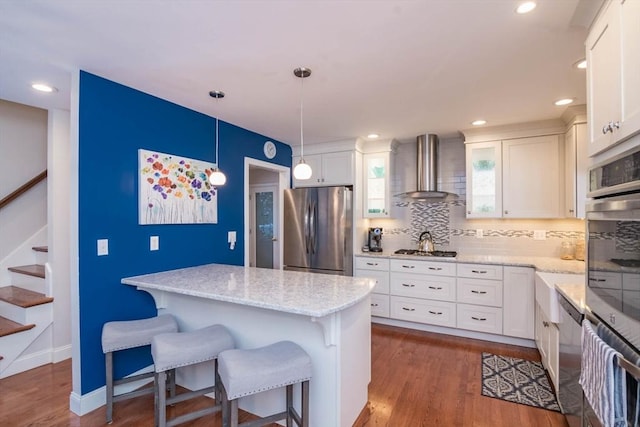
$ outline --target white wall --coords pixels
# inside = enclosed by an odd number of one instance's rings
[[[47,168],[47,111],[11,102],[0,100],[0,199],[6,196]],[[45,180],[15,200],[0,211],[0,261],[6,257],[23,242],[47,224],[47,181]]]

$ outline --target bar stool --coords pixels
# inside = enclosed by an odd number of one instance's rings
[[[126,378],[114,380],[113,365],[113,353],[117,351],[150,345],[153,335],[169,332],[175,332],[179,329],[175,318],[170,313],[151,318],[126,321],[113,321],[105,323],[102,329],[102,348],[105,355],[106,385],[106,420],[110,425],[113,415],[113,403],[152,393],[153,389],[147,388],[114,395],[115,386],[147,378],[153,378],[155,372],[149,372]]]
[[[156,426],[163,427],[177,425],[222,410],[219,385],[218,366],[217,358],[220,352],[234,348],[234,340],[226,328],[221,325],[213,325],[195,331],[161,334],[154,336],[151,342],[151,351],[154,362],[155,372],[155,414]],[[175,368],[193,365],[215,359],[214,370],[215,385],[201,389],[177,394],[173,390],[168,399],[166,395],[166,387],[167,375],[175,379]],[[195,411],[167,420],[166,407],[196,397],[215,392],[215,406]]]
[[[309,427],[309,381],[312,375],[312,369],[311,358],[300,346],[290,341],[281,341],[264,347],[247,350],[228,350],[221,353],[218,358],[219,362],[219,372],[222,388],[222,403],[226,408],[223,413],[223,427],[238,427],[238,401],[240,397],[252,395],[265,391],[286,386],[286,410],[260,419],[246,422],[240,425],[246,427],[261,426],[268,423],[286,419],[288,426],[292,426],[293,420],[300,427]],[[302,398],[301,415],[293,407],[293,386],[297,383],[301,383]],[[225,412],[230,422],[226,423]]]

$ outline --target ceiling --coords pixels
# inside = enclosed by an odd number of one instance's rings
[[[552,102],[563,97],[575,98],[578,105],[586,102],[585,72],[572,66],[584,56],[584,43],[589,25],[603,0],[537,0],[537,9],[526,15],[515,14],[516,0],[170,0],[55,0],[41,1],[1,0],[0,5],[0,98],[44,108],[70,108],[71,71],[79,68],[295,146],[300,144],[300,112],[301,80],[293,76],[293,69],[300,66],[312,68],[312,76],[304,80],[304,143],[316,143],[363,137],[374,131],[384,138],[410,140],[425,131],[449,136],[471,127],[470,122],[483,117],[492,126],[560,117],[565,107],[556,107]],[[46,81],[59,89],[55,94],[36,93],[29,86],[34,81]],[[227,97],[217,101],[207,95],[210,90],[223,90]]]

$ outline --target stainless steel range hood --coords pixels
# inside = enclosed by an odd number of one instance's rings
[[[417,136],[417,187],[416,191],[411,191],[396,195],[399,197],[421,200],[439,199],[441,201],[447,198],[458,198],[456,194],[438,191],[437,187],[438,167],[438,145],[439,143],[438,136],[434,134],[427,134]]]

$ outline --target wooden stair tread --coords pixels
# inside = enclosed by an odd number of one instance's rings
[[[31,264],[33,265],[28,265],[12,267],[7,268],[9,271],[23,274],[41,278],[45,278],[45,269],[44,265],[36,264]]]
[[[25,308],[52,302],[54,299],[43,294],[25,289],[15,286],[8,286],[0,288],[0,300],[18,306]]]
[[[34,246],[36,247],[32,247],[32,251],[33,250],[37,252],[48,252],[48,246]]]
[[[22,325],[0,316],[0,337],[28,330],[34,328],[35,326],[34,324],[26,325]]]

